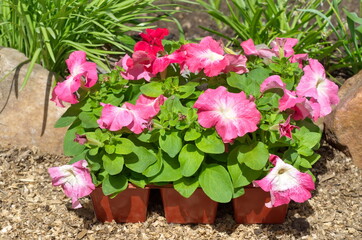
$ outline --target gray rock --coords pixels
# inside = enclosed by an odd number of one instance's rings
[[[360,72],[346,81],[342,86],[339,91],[340,102],[331,114],[325,118],[325,128],[326,140],[333,145],[351,156],[355,165],[362,168],[362,121],[361,117],[362,109],[362,70]]]
[[[53,74],[37,64],[35,66],[28,82],[24,89],[20,91],[20,87],[25,76],[29,64],[24,61],[28,60],[24,54],[14,49],[6,48],[0,48],[0,125],[2,126],[0,137],[1,144],[10,144],[14,146],[26,146],[31,147],[36,146],[42,152],[61,154],[63,151],[63,140],[66,130],[65,128],[57,129],[53,127],[57,119],[64,113],[65,109],[56,107],[54,103],[49,101],[54,83],[54,74]]]

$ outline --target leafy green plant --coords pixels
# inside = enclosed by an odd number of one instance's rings
[[[305,1],[267,0],[228,0],[224,1],[216,0],[197,0],[197,2],[205,8],[210,16],[211,16],[217,21],[220,31],[211,29],[200,26],[201,28],[218,35],[232,42],[237,44],[240,40],[244,41],[251,38],[257,44],[270,44],[275,37],[290,38],[295,38],[300,41],[295,48],[295,52],[307,52],[313,57],[320,59],[330,54],[338,45],[330,46],[330,43],[326,41],[329,32],[326,27],[327,23],[326,19],[319,16],[316,12],[306,10],[310,10],[320,9],[323,2],[322,0]],[[234,36],[229,36],[223,34],[221,30],[232,29]],[[328,17],[333,13],[333,9],[329,9],[323,13]],[[222,4],[227,4],[227,10],[223,11],[221,9]]]
[[[107,72],[111,71],[107,59],[108,54],[122,54],[126,51],[131,51],[135,41],[124,33],[131,31],[138,32],[148,27],[155,21],[169,15],[170,10],[162,10],[160,6],[153,5],[154,0],[126,0],[122,1],[114,0],[107,1],[99,0],[90,1],[86,0],[56,0],[52,1],[40,0],[2,0],[0,4],[0,46],[15,48],[22,52],[32,60],[22,87],[24,87],[35,63],[40,63],[47,69],[53,71],[61,76],[65,75],[65,60],[71,51],[78,50],[86,51],[88,58]],[[156,17],[150,17],[149,13],[162,13]]]
[[[272,48],[257,49],[251,39],[241,44],[246,55],[226,53],[221,44],[210,37],[205,37],[197,44],[162,40],[168,33],[167,29],[148,29],[141,35],[142,41],[136,43],[132,56],[124,55],[112,72],[95,77],[95,64],[86,62],[84,52],[77,51],[70,55],[69,60],[73,65],[67,79],[55,86],[52,101],[63,107],[62,101],[73,104],[58,121],[55,127],[68,127],[64,142],[64,154],[73,157],[70,164],[74,164],[82,160],[87,163],[93,181],[89,183],[91,189],[100,184],[104,194],[114,196],[125,189],[130,182],[137,186],[172,184],[181,195],[189,198],[198,186],[214,201],[225,202],[244,194],[244,187],[256,182],[264,190],[276,195],[270,206],[286,204],[292,199],[303,201],[311,197],[310,191],[314,189],[313,175],[309,169],[321,157],[314,151],[319,148],[322,131],[314,122],[332,112],[331,106],[338,103],[338,86],[326,78],[324,68],[317,60],[310,58],[305,54],[294,54],[293,46],[297,45],[298,39],[277,38],[271,43]],[[62,170],[65,179],[62,183],[70,182],[83,189],[85,184],[70,180],[69,173]],[[71,169],[72,165],[65,165],[59,169]],[[54,174],[54,178],[59,179],[59,175]]]
[[[331,71],[343,68],[345,69],[349,69],[355,74],[362,69],[362,18],[357,15],[356,12],[350,12],[345,9],[342,10],[346,16],[347,22],[343,20],[341,11],[339,7],[342,0],[329,0],[327,1],[331,8],[334,14],[335,25],[333,22],[328,16],[317,10],[313,11],[321,17],[325,19],[335,35],[337,39],[337,45],[342,47],[342,51],[337,57],[334,53],[334,60],[338,62],[329,68],[330,72]],[[360,7],[362,10],[362,2],[360,2]]]

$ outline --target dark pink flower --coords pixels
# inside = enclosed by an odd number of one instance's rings
[[[276,207],[284,204],[288,204],[292,199],[296,202],[303,202],[311,198],[311,191],[315,189],[315,186],[312,178],[309,174],[300,172],[295,168],[291,165],[286,163],[277,156],[275,167],[271,169],[267,176],[260,180],[256,180],[255,183],[265,191],[270,193],[271,197],[271,201],[265,204],[267,208]]]
[[[280,137],[285,136],[288,138],[292,139],[292,130],[296,128],[299,129],[299,127],[294,125],[291,125],[290,123],[290,119],[291,115],[289,115],[285,122],[279,124],[279,129]]]
[[[156,56],[158,52],[164,51],[164,48],[162,44],[162,39],[169,34],[169,33],[168,29],[164,28],[158,28],[156,29],[146,29],[146,33],[140,33],[141,38],[142,37],[143,41],[140,41],[136,43],[134,47],[134,51],[144,51],[151,55]]]
[[[48,173],[49,173],[52,179],[52,186],[61,186],[66,196],[72,198],[72,208],[76,209],[82,207],[78,200],[80,198],[88,195],[96,188],[92,182],[91,176],[89,171],[87,167],[87,163],[84,159],[74,163],[70,165],[66,165],[59,167],[53,167],[48,169]]]
[[[309,65],[303,68],[304,74],[301,79],[296,89],[299,96],[311,97],[315,99],[319,103],[320,107],[320,117],[328,115],[332,110],[331,105],[335,105],[339,103],[338,92],[338,86],[334,83],[326,78],[325,73],[324,67],[317,60],[313,59],[309,59]]]
[[[88,142],[86,135],[75,134],[76,136],[74,140],[74,142],[78,142],[79,144],[83,145]]]
[[[255,103],[247,99],[244,92],[236,93],[231,93],[227,91],[225,87],[221,86],[216,89],[207,89],[204,93],[200,95],[197,101],[195,103],[193,107],[198,109],[198,120],[201,126],[208,128],[215,126],[216,130],[221,137],[224,143],[229,143],[239,136],[243,136],[247,133],[257,131],[257,125],[261,119],[261,115],[257,109]]]

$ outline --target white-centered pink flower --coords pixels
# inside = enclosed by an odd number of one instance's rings
[[[186,53],[186,57],[185,64],[191,72],[200,72],[202,69],[206,75],[210,77],[219,75],[225,68],[228,64],[228,60],[225,58],[223,49],[219,43],[210,37],[209,36],[202,39],[199,44],[191,43],[184,46]]]
[[[86,53],[82,51],[76,51],[71,53],[69,57],[66,61],[67,66],[70,73],[66,80],[62,82],[58,82],[54,89],[53,89],[51,101],[55,102],[57,106],[64,107],[63,102],[67,102],[73,104],[78,103],[78,101],[76,93],[81,86],[82,77],[84,80],[84,87],[90,88],[95,85],[98,79],[97,71],[95,63],[86,61]]]
[[[247,99],[244,92],[236,93],[229,93],[226,88],[221,86],[216,89],[207,89],[204,93],[200,95],[197,101],[195,103],[193,107],[198,109],[198,121],[200,125],[206,128],[210,128],[214,126],[224,143],[232,143],[235,138],[243,136],[247,133],[257,131],[257,125],[261,118],[261,114],[257,109],[255,103]]]
[[[304,74],[301,79],[296,89],[298,96],[312,97],[319,103],[320,107],[320,117],[328,115],[332,110],[331,105],[335,105],[339,103],[338,92],[338,86],[334,83],[326,78],[324,67],[317,60],[313,59],[309,59],[309,65],[303,68]]]
[[[82,207],[78,199],[85,196],[89,195],[95,188],[94,184],[92,182],[91,176],[89,171],[87,167],[87,163],[84,159],[74,163],[70,165],[66,165],[58,167],[53,167],[48,169],[48,173],[49,173],[52,179],[52,186],[61,186],[66,196],[72,198],[72,208],[76,209]]]
[[[265,191],[270,193],[271,201],[265,204],[267,208],[276,207],[281,205],[288,204],[292,200],[300,203],[305,201],[311,198],[311,191],[315,189],[315,186],[312,178],[309,174],[300,172],[296,168],[291,165],[286,163],[278,157],[274,155],[275,167],[271,169],[267,176],[260,180],[256,180],[255,183]]]

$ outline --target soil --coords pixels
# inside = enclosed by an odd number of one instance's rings
[[[122,224],[98,222],[94,216],[90,199],[86,197],[81,199],[83,208],[75,210],[71,209],[71,200],[64,195],[60,187],[52,187],[50,178],[47,172],[47,168],[67,164],[68,157],[45,154],[39,154],[36,148],[18,148],[10,146],[0,146],[0,239],[136,239],[266,239],[362,239],[362,170],[353,165],[351,159],[324,143],[319,151],[323,158],[315,164],[313,171],[317,178],[316,188],[311,199],[304,203],[290,203],[285,223],[277,225],[267,224],[239,225],[233,219],[233,210],[231,204],[219,204],[216,221],[214,225],[202,224],[168,224],[165,219],[158,190],[153,190],[150,200],[147,221],[142,223],[126,223]]]

